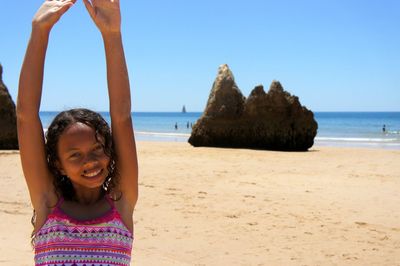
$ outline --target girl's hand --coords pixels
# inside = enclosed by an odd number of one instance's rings
[[[92,19],[102,34],[115,33],[119,33],[120,31],[121,25],[120,4],[119,0],[83,0],[84,3]]]
[[[75,4],[76,0],[46,0],[39,9],[36,13],[33,19],[32,23],[33,27],[37,27],[42,30],[49,32],[51,29],[57,22],[61,17],[71,6]]]

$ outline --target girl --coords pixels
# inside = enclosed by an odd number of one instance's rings
[[[44,139],[39,113],[45,56],[51,29],[66,11],[75,4],[76,0],[46,0],[35,14],[32,23],[32,30],[20,76],[17,110],[20,153],[23,170],[34,210],[33,224],[35,229],[32,234],[36,265],[129,265],[133,238],[133,213],[138,196],[138,170],[136,150],[131,118],[130,88],[121,35],[120,5],[118,0],[83,0],[89,15],[102,34],[106,55],[108,90],[110,103],[111,129],[100,115],[87,109],[74,109],[60,113],[50,125]]]

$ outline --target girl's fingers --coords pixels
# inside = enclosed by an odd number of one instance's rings
[[[75,3],[68,2],[70,3],[67,3],[62,6],[58,9],[58,12],[62,15]]]
[[[63,0],[62,3],[62,4],[57,10],[57,12],[61,14],[62,15],[72,6],[75,4],[76,0]]]
[[[88,12],[92,19],[96,18],[95,17],[95,11],[91,3],[87,0],[83,0],[83,1]]]
[[[98,5],[98,1],[96,0],[91,0],[92,7],[93,6],[94,6]]]
[[[91,18],[95,24],[102,33],[107,32],[114,32],[120,30],[120,18],[119,5],[119,1],[115,0],[83,0],[85,6]]]

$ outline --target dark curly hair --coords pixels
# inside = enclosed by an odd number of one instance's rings
[[[58,153],[57,146],[60,137],[67,128],[73,124],[80,122],[94,129],[96,139],[103,147],[105,154],[110,158],[110,162],[107,168],[109,174],[102,186],[102,196],[108,194],[115,189],[118,183],[119,179],[118,169],[116,167],[116,156],[110,128],[108,124],[100,114],[88,109],[81,108],[77,109],[73,109],[61,112],[57,115],[49,126],[45,136],[46,141],[45,146],[49,170],[54,175],[54,186],[57,194],[67,200],[76,200],[75,196],[75,192],[71,182],[66,176],[61,174],[57,166],[58,159]],[[103,141],[99,141],[99,137],[105,140]]]

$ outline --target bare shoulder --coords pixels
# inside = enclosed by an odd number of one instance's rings
[[[35,213],[36,217],[35,216],[34,232],[37,232],[45,223],[49,214],[52,212],[57,205],[58,201],[58,198],[55,192],[54,193],[50,193],[37,205],[35,209]]]

